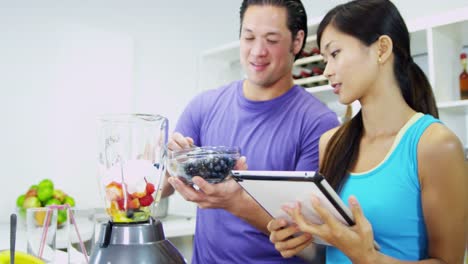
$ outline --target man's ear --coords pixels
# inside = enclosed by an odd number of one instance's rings
[[[296,35],[294,39],[293,40],[293,50],[292,50],[294,55],[297,55],[301,49],[303,41],[304,41],[305,35],[304,31],[303,30],[299,30]]]
[[[381,63],[385,63],[391,56],[393,52],[393,42],[391,38],[387,35],[383,35],[381,36],[380,36],[376,43],[377,44],[378,54],[378,62]]]

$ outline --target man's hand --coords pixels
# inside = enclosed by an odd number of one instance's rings
[[[189,137],[185,137],[181,134],[176,132],[170,136],[167,146],[169,151],[174,151],[188,148],[193,147],[194,143],[193,139]],[[174,189],[170,183],[169,185],[168,179],[170,176],[168,172],[166,170],[166,174],[163,181],[162,188],[162,194],[161,192],[162,197],[166,197],[174,193]]]
[[[225,181],[215,184],[210,184],[202,178],[198,176],[192,178],[193,183],[198,187],[196,188],[186,184],[177,177],[170,177],[169,182],[174,188],[177,191],[183,196],[185,200],[197,203],[200,208],[221,208],[230,211],[234,209],[241,198],[243,190],[237,182],[232,179],[226,179]],[[247,166],[245,157],[241,157],[236,164],[235,169],[239,170],[243,170],[247,169]]]
[[[198,186],[198,190],[192,186],[186,184],[176,177],[170,177],[169,182],[177,192],[178,192],[183,196],[185,200],[197,203],[200,208],[219,208],[228,209],[240,194],[242,192],[242,188],[233,179],[229,179],[223,182],[216,184],[211,184],[207,182],[202,178],[196,175],[192,180],[195,185]]]
[[[184,137],[182,134],[175,132],[170,137],[167,146],[169,151],[173,151],[190,148],[191,146],[192,148],[194,144],[194,140],[192,138],[188,137]]]

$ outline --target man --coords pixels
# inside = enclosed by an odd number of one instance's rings
[[[248,79],[234,82],[214,90],[205,92],[193,99],[184,111],[168,144],[170,151],[193,146],[240,146],[242,156],[248,157],[248,168],[254,170],[318,170],[318,141],[322,133],[338,125],[337,116],[323,104],[302,88],[293,84],[292,73],[292,66],[304,47],[307,33],[307,17],[302,3],[298,0],[243,0],[240,11],[241,24],[240,37],[240,60]],[[167,180],[185,199],[198,204],[193,263],[205,264],[216,263],[305,263],[299,258],[283,259],[269,240],[266,226],[271,218],[233,179],[217,184],[209,184],[198,176],[193,179],[199,190],[185,184],[176,177],[171,177]],[[172,192],[170,185],[165,184],[164,194]],[[245,157],[237,167],[245,169]],[[270,190],[272,195],[282,190]]]

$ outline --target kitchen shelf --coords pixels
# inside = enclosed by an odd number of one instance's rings
[[[317,39],[317,35],[313,34],[315,35],[311,35],[306,38],[306,42],[307,44],[315,42]]]
[[[333,87],[327,84],[327,85],[318,86],[314,87],[309,87],[304,89],[310,93],[314,94],[321,93],[328,93],[333,92]]]
[[[457,23],[457,22],[466,20],[468,12],[468,6],[460,8],[454,9],[446,12],[434,15],[420,17],[406,22],[409,31],[412,32],[445,25]]]
[[[304,65],[307,64],[323,60],[323,56],[321,55],[313,55],[315,56],[310,56],[302,58],[299,59],[295,61],[294,66]]]
[[[315,76],[304,78],[294,80],[294,84],[301,85],[305,85],[319,82],[323,81],[327,81],[327,78],[325,76],[321,75],[319,76]]]
[[[460,114],[467,115],[468,113],[468,100],[459,100],[457,101],[449,101],[438,103],[437,106],[440,112],[446,112],[456,114]]]
[[[333,87],[327,84],[327,85],[318,86],[305,88],[306,91],[312,94],[316,97],[323,102],[329,102],[336,101],[338,96],[333,93]]]

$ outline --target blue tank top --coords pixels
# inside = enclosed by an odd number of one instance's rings
[[[355,195],[360,203],[366,217],[372,225],[375,240],[381,247],[382,253],[401,260],[414,261],[427,258],[428,252],[428,245],[426,227],[423,214],[421,200],[421,192],[418,174],[417,147],[421,136],[427,127],[432,124],[440,121],[431,116],[418,113],[409,120],[398,133],[391,149],[381,163],[369,171],[362,173],[351,173],[340,194],[341,198],[347,204],[350,195]],[[342,264],[351,262],[343,253],[334,247],[329,246],[326,250],[326,264]]]

